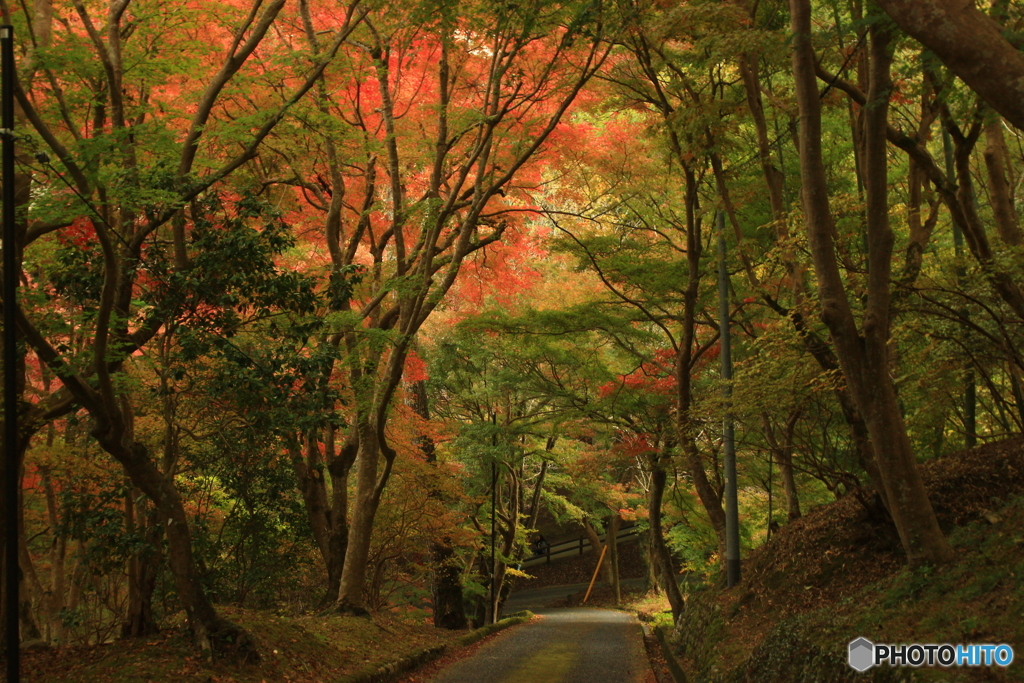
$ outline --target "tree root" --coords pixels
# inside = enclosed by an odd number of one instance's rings
[[[364,606],[352,604],[346,601],[340,601],[332,605],[322,612],[320,616],[353,616],[370,618],[371,614]]]
[[[225,619],[219,618],[209,627],[195,629],[195,636],[202,651],[212,658],[248,664],[258,662],[261,658],[256,642],[250,633],[243,628]]]

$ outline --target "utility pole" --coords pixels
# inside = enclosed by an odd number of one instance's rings
[[[497,601],[496,580],[497,576],[496,565],[496,505],[497,483],[497,469],[496,462],[492,460],[491,465],[491,528],[490,532],[491,540],[491,553],[490,563],[491,567],[490,588],[490,623],[495,623],[497,620]]]
[[[738,516],[738,500],[733,418],[731,411],[731,382],[732,376],[729,296],[729,282],[726,264],[726,249],[724,229],[725,211],[719,210],[716,217],[717,221],[719,264],[718,280],[720,319],[721,373],[723,381],[723,394],[725,409],[723,436],[725,487],[726,547],[726,566],[727,586],[732,587],[739,583],[741,575],[741,567]]]
[[[17,292],[15,211],[14,88],[15,67],[14,62],[14,27],[9,25],[0,26],[0,125],[2,129],[2,162],[0,168],[2,179],[3,324],[4,420],[4,445],[5,591],[7,683],[17,683],[20,679],[19,567],[18,552],[18,489],[19,480],[16,367],[17,363],[15,301]]]
[[[490,623],[497,623],[497,599],[496,580],[497,576],[496,557],[496,517],[497,477],[496,449],[497,445],[497,412],[492,413],[492,434],[491,443],[493,448],[492,452],[491,471],[491,525],[490,534],[491,540],[490,567],[491,571],[490,582]]]

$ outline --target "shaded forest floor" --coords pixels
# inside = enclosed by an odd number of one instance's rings
[[[170,626],[158,635],[141,639],[120,640],[99,646],[69,647],[22,653],[22,680],[28,683],[172,683],[185,682],[208,683],[317,683],[343,680],[437,645],[453,644],[468,633],[434,628],[429,619],[405,620],[381,612],[371,620],[353,617],[281,616],[272,612],[221,607],[223,615],[248,629],[258,643],[263,661],[250,666],[208,661],[201,657],[182,626]],[[539,567],[535,579],[523,580],[519,588],[589,582],[596,558],[590,552],[572,560]],[[631,543],[620,546],[620,565],[623,579],[643,575],[639,543]],[[599,584],[589,604],[613,603],[610,589]],[[474,647],[453,649],[440,660],[442,664],[463,657]]]
[[[100,646],[63,648],[23,654],[22,680],[28,683],[169,683],[173,682],[222,683],[316,683],[334,681],[383,665],[426,648],[452,642],[465,635],[467,631],[444,631],[420,620],[416,623],[378,614],[371,620],[355,617],[297,617],[277,616],[270,612],[224,608],[223,614],[248,629],[258,643],[262,656],[258,664],[241,666],[229,663],[210,662],[199,656],[193,644],[183,629],[169,629],[154,637],[120,641]]]
[[[1024,485],[1024,436],[944,456],[921,466],[939,521],[958,557],[947,567],[908,569],[892,525],[870,517],[854,496],[817,508],[786,527],[744,561],[744,579],[735,589],[714,588],[690,595],[678,636],[678,652],[692,680],[796,681],[825,680],[907,680],[912,671],[917,680],[1024,680]],[[876,668],[857,676],[845,663],[848,643],[861,635],[876,643],[1007,643],[1015,647],[1018,661],[1006,669]]]

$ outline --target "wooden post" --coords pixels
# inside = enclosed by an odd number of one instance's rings
[[[602,565],[608,547],[606,544],[602,549],[599,559],[587,591],[581,604],[585,604],[591,593],[597,577]]]

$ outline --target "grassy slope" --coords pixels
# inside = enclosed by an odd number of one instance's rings
[[[1024,480],[1024,439],[1017,438],[946,456],[922,467],[940,522],[959,556],[954,566],[910,570],[903,564],[894,532],[866,518],[859,503],[851,498],[821,507],[786,528],[745,562],[743,583],[732,590],[709,590],[690,598],[678,639],[690,680],[765,681],[907,680],[912,670],[919,680],[1024,680]],[[1018,659],[1009,669],[873,669],[866,675],[855,675],[846,665],[846,644],[861,635],[875,642],[1008,643],[1014,646]]]

